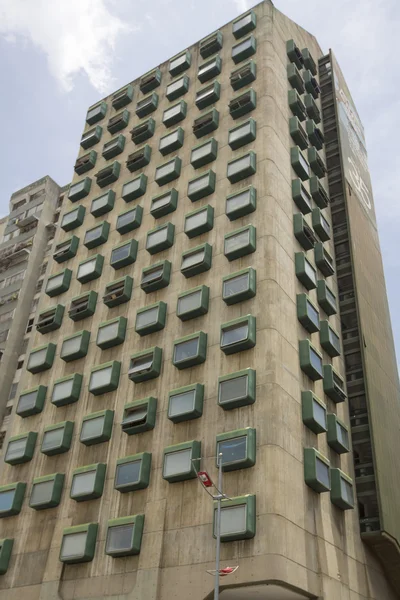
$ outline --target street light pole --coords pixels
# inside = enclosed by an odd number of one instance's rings
[[[216,498],[217,502],[216,530],[216,566],[215,579],[214,600],[219,600],[219,588],[220,566],[220,556],[221,534],[221,502],[224,496],[222,489],[222,453],[217,454],[218,480],[218,484],[217,488],[218,494]]]

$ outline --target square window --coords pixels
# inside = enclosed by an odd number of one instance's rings
[[[96,254],[88,259],[79,263],[77,274],[77,280],[81,283],[86,283],[90,281],[94,280],[100,277],[102,273],[104,258],[101,254]]]
[[[156,346],[153,347],[131,356],[128,374],[129,379],[137,383],[158,377],[160,374],[162,363],[162,349]]]
[[[0,540],[0,575],[3,575],[7,572],[12,552],[14,540],[13,538],[4,538]]]
[[[80,226],[83,222],[86,210],[84,206],[82,204],[76,208],[64,214],[63,218],[62,218],[60,227],[65,231],[69,231],[74,229]]]
[[[194,419],[201,417],[203,412],[204,389],[204,385],[197,383],[170,391],[168,397],[168,411],[167,416],[172,422],[177,423]]]
[[[201,83],[204,83],[215,77],[221,73],[222,65],[221,56],[217,55],[205,63],[199,65],[198,70],[198,78]]]
[[[20,513],[26,490],[26,482],[17,482],[6,485],[0,487],[0,518],[16,515]]]
[[[131,297],[133,286],[133,278],[128,275],[124,277],[107,284],[103,298],[104,304],[110,308],[120,305],[129,301]]]
[[[103,119],[105,115],[107,110],[107,106],[106,102],[102,102],[90,108],[87,113],[86,118],[86,122],[90,125],[92,125],[99,121]]]
[[[243,317],[228,322],[221,325],[220,345],[223,352],[228,355],[254,347],[256,343],[256,318],[250,314],[245,317]]]
[[[218,149],[218,142],[213,138],[212,138],[206,142],[199,145],[192,149],[191,154],[191,161],[192,166],[196,169],[216,160]]]
[[[150,145],[146,144],[146,145],[132,153],[128,155],[126,162],[126,167],[130,172],[134,172],[146,166],[150,163],[151,157],[152,149]]]
[[[72,298],[68,314],[71,319],[76,322],[85,318],[89,317],[93,315],[96,309],[97,300],[98,294],[93,290],[91,291],[76,297]]]
[[[184,227],[184,231],[187,236],[191,238],[209,231],[213,228],[214,220],[214,209],[212,206],[208,205],[190,213],[185,216]]]
[[[342,421],[334,414],[327,414],[327,441],[329,446],[336,452],[339,454],[349,453],[350,448],[349,432],[348,428],[343,421]]]
[[[219,124],[219,112],[214,107],[212,110],[202,115],[194,120],[192,128],[194,134],[198,139],[217,129]]]
[[[189,181],[188,184],[187,194],[191,201],[193,202],[203,198],[211,194],[215,191],[216,176],[214,171],[210,170],[198,177]]]
[[[137,240],[132,239],[128,242],[126,242],[115,247],[111,250],[110,263],[111,267],[117,270],[133,263],[136,261],[137,254],[138,244]]]
[[[96,396],[109,392],[114,391],[118,388],[120,374],[121,364],[119,361],[111,361],[111,362],[102,364],[91,370],[89,384],[89,392]]]
[[[114,416],[114,410],[104,410],[88,415],[83,418],[80,435],[80,442],[87,446],[93,445],[107,441],[111,438]]]
[[[87,177],[82,180],[70,186],[69,190],[68,197],[71,202],[75,202],[85,197],[89,194],[91,188],[91,184],[92,180]]]
[[[204,39],[200,41],[199,48],[200,53],[203,58],[207,58],[217,52],[222,48],[223,42],[223,35],[221,31],[218,31]]]
[[[196,478],[196,471],[200,470],[201,446],[201,442],[194,440],[185,443],[179,444],[165,448],[163,454],[163,478],[172,483]]]
[[[222,298],[226,304],[231,305],[254,297],[256,293],[256,271],[251,267],[224,277],[222,283]]]
[[[30,507],[36,510],[41,510],[58,506],[60,502],[64,483],[64,474],[60,473],[53,474],[42,477],[36,478],[33,480],[29,504]]]
[[[116,225],[116,229],[121,235],[127,233],[136,229],[140,226],[142,221],[143,209],[141,206],[138,205],[133,208],[118,215]]]
[[[205,362],[207,351],[207,334],[201,331],[179,339],[174,342],[173,357],[172,363],[179,369],[182,369],[194,366]]]
[[[130,492],[147,488],[149,484],[152,459],[151,453],[145,452],[130,456],[117,460],[114,483],[114,489],[115,489],[122,493]]]
[[[154,218],[159,218],[168,214],[175,211],[177,207],[178,197],[178,193],[176,189],[172,188],[171,190],[162,194],[152,198],[150,212]]]
[[[155,121],[151,116],[150,118],[140,123],[136,126],[130,131],[132,141],[137,145],[145,141],[154,135],[155,127]]]
[[[133,180],[123,185],[122,190],[121,196],[125,202],[129,202],[140,197],[145,194],[147,186],[147,177],[143,173]]]
[[[113,94],[112,99],[112,105],[114,109],[118,110],[122,108],[131,102],[133,97],[133,85],[128,85],[119,90]]]
[[[92,169],[95,165],[97,158],[97,152],[93,150],[88,153],[82,156],[77,159],[74,166],[74,170],[78,175],[82,175]]]
[[[52,276],[48,278],[45,290],[45,293],[50,297],[54,297],[63,293],[69,289],[72,275],[72,271],[69,269],[64,269],[63,271]]]
[[[310,144],[318,150],[322,150],[324,143],[324,137],[321,131],[317,126],[315,122],[311,119],[306,121],[306,131]]]
[[[171,272],[171,262],[166,260],[143,269],[142,273],[140,286],[145,293],[149,293],[165,287],[169,285]]]
[[[337,300],[335,295],[326,283],[325,279],[317,281],[317,299],[319,304],[323,309],[328,316],[332,315],[337,314]]]
[[[108,238],[110,226],[106,220],[101,223],[93,228],[86,231],[83,244],[88,248],[91,249],[96,247],[106,242]]]
[[[102,188],[114,182],[118,179],[120,172],[120,164],[117,160],[112,163],[99,171],[95,174],[96,180],[97,185]]]
[[[304,252],[295,253],[295,268],[296,276],[299,280],[304,286],[308,290],[315,289],[317,286],[317,273],[315,268],[311,264],[306,257]]]
[[[292,197],[295,203],[304,215],[308,214],[312,211],[311,204],[311,196],[303,185],[300,179],[292,179]]]
[[[55,381],[52,392],[51,401],[55,406],[62,406],[76,402],[79,398],[81,390],[83,378],[81,374],[76,373],[71,376],[64,377]]]
[[[321,115],[320,111],[311,94],[306,94],[304,97],[304,103],[307,114],[311,120],[312,118],[316,124],[321,122]]]
[[[297,315],[298,319],[305,329],[310,333],[314,333],[320,330],[319,312],[306,293],[301,294],[297,294]]]
[[[108,521],[107,535],[105,553],[108,555],[115,557],[138,555],[140,552],[144,523],[145,516],[141,514],[130,517],[125,517]]]
[[[246,468],[254,466],[256,459],[256,430],[252,428],[248,427],[246,428],[228,432],[217,435],[216,442],[216,463],[217,469],[219,460],[222,460],[222,471],[231,471]]]
[[[129,435],[133,435],[154,429],[155,425],[157,408],[157,399],[154,397],[149,397],[131,402],[125,405],[123,415],[121,426],[123,432]]]
[[[316,147],[309,147],[307,151],[308,161],[311,168],[317,178],[321,178],[325,177],[326,171],[326,167],[324,162],[321,157],[318,153]]]
[[[230,262],[231,261],[256,251],[256,229],[253,225],[248,225],[224,236],[224,253]]]
[[[162,121],[164,125],[168,128],[180,122],[185,119],[187,112],[187,104],[183,99],[176,104],[164,110],[163,115]]]
[[[39,333],[44,334],[59,329],[61,325],[65,309],[64,305],[59,304],[43,312],[39,313],[38,319],[36,324],[36,328]]]
[[[256,190],[252,185],[250,187],[237,193],[231,194],[226,199],[226,214],[230,221],[232,221],[251,213],[256,210],[256,199],[257,195]]]
[[[51,368],[53,364],[56,350],[56,346],[53,342],[48,344],[40,347],[35,348],[30,352],[26,369],[30,372],[34,374],[47,370]]]
[[[167,304],[161,301],[160,302],[150,305],[138,310],[136,315],[135,330],[140,336],[148,335],[164,328],[165,326],[167,310]]]
[[[90,331],[84,330],[75,334],[64,339],[62,343],[60,354],[60,358],[66,362],[70,362],[86,356],[88,350],[90,338]]]
[[[55,250],[53,254],[53,258],[57,263],[61,263],[68,260],[76,255],[79,243],[79,238],[74,235],[69,239],[56,245]]]
[[[335,271],[333,257],[329,253],[324,246],[322,242],[317,242],[314,248],[314,254],[315,262],[318,268],[325,277],[329,277],[333,275]]]
[[[150,114],[155,111],[158,106],[159,97],[157,93],[153,92],[152,94],[144,98],[137,103],[136,108],[136,113],[139,118],[142,118]]]
[[[42,412],[47,392],[47,386],[41,385],[40,386],[27,390],[25,390],[20,394],[17,405],[16,412],[20,417],[27,417]]]
[[[96,345],[102,349],[107,349],[122,344],[125,339],[127,324],[127,319],[122,316],[107,322],[100,324],[97,334]]]
[[[71,499],[79,502],[96,499],[102,496],[104,485],[106,470],[106,463],[99,463],[73,470],[70,494]]]
[[[319,97],[321,90],[318,84],[317,80],[313,75],[310,70],[306,69],[304,69],[303,74],[304,83],[306,91],[310,94],[311,94],[314,99],[316,99]]]
[[[240,66],[236,69],[231,72],[230,77],[230,83],[232,88],[236,91],[246,86],[252,82],[256,79],[256,64],[252,59],[250,61]]]
[[[124,128],[128,125],[130,116],[130,112],[125,109],[109,119],[107,126],[107,130],[112,134],[116,133]]]
[[[303,372],[307,374],[309,378],[315,381],[323,378],[323,371],[322,356],[315,347],[311,345],[309,339],[299,340],[299,351],[300,367]]]
[[[304,85],[304,81],[302,76],[299,70],[294,63],[287,64],[287,77],[289,82],[293,89],[295,89],[301,96],[305,90]]]
[[[297,146],[302,150],[306,150],[308,146],[308,138],[306,132],[302,126],[298,117],[294,116],[289,118],[289,131],[292,139]]]
[[[249,37],[241,41],[237,44],[232,47],[232,58],[235,64],[236,64],[255,54],[257,45],[256,38],[251,34]]]
[[[189,78],[186,74],[178,79],[172,82],[167,86],[166,91],[166,96],[168,100],[172,101],[185,94],[186,94],[189,88]]]
[[[220,526],[221,542],[235,541],[254,538],[256,530],[256,499],[255,495],[246,495],[222,501],[221,510],[221,519]],[[213,536],[216,537],[217,527],[217,503],[214,501]]]
[[[186,278],[188,278],[210,269],[212,262],[212,247],[207,243],[196,247],[182,254],[181,271]]]
[[[229,110],[231,117],[235,120],[250,112],[256,108],[257,102],[257,96],[255,91],[251,88],[240,95],[232,99],[229,103]]]
[[[254,11],[250,11],[249,13],[245,15],[240,17],[233,22],[232,28],[232,32],[235,38],[238,39],[244,35],[255,29],[257,20],[256,18],[256,14]]]
[[[317,177],[313,176],[314,177],[310,177],[310,192],[312,197],[314,201],[321,210],[328,207],[330,202],[328,194]]]
[[[59,558],[61,562],[69,564],[82,563],[92,561],[94,556],[98,529],[98,523],[89,523],[69,528],[63,530],[63,535]]]
[[[301,180],[304,181],[310,178],[310,166],[309,164],[303,155],[299,147],[295,146],[290,149],[291,161],[292,168]]]
[[[91,147],[100,141],[102,134],[102,127],[99,125],[95,125],[97,126],[87,131],[82,135],[81,139],[80,144],[82,148],[87,149]]]
[[[196,94],[195,103],[198,109],[201,110],[209,106],[214,103],[220,99],[220,84],[218,81],[214,81],[212,84],[200,89]]]
[[[288,103],[291,110],[294,116],[296,116],[302,123],[306,118],[306,107],[298,93],[295,89],[293,89],[288,91]]]
[[[122,153],[125,147],[125,143],[126,139],[124,135],[120,134],[103,145],[102,155],[107,161]]]
[[[7,448],[5,453],[4,462],[14,465],[25,463],[32,460],[37,438],[37,432],[28,432],[30,433],[23,434],[9,438]]]
[[[151,91],[160,85],[162,76],[160,68],[156,68],[151,71],[143,76],[140,80],[140,85],[139,83],[140,91],[145,94]]]
[[[209,287],[203,285],[183,293],[179,294],[177,302],[176,314],[178,318],[184,321],[206,314],[208,312],[209,300]]]
[[[332,327],[327,320],[321,320],[320,335],[320,342],[322,347],[327,353],[331,357],[341,356],[341,349],[340,338],[338,334]]]
[[[346,510],[354,508],[354,497],[353,482],[351,478],[338,468],[331,468],[331,502],[341,509]]]
[[[228,135],[228,143],[231,149],[235,150],[242,147],[256,139],[256,121],[252,118],[247,121],[234,128],[230,129]]]
[[[174,241],[175,227],[172,223],[167,223],[148,232],[146,238],[146,250],[152,255],[172,247]]]
[[[160,186],[164,185],[176,179],[180,176],[181,170],[181,160],[179,157],[175,157],[175,158],[164,164],[156,168],[155,177],[156,183]]]
[[[218,403],[224,410],[228,410],[255,403],[256,393],[256,371],[252,369],[246,369],[244,370],[220,377],[218,380]]]
[[[70,421],[64,421],[51,426],[45,427],[42,440],[41,448],[41,452],[49,456],[65,453],[69,450],[71,445],[74,427],[74,422]]]
[[[175,57],[170,60],[168,69],[171,76],[175,76],[186,70],[190,67],[191,63],[191,54],[189,50],[186,51]]]
[[[329,223],[322,213],[319,208],[312,209],[312,226],[322,242],[330,240],[331,236],[331,228]]]
[[[301,397],[302,399],[302,419],[304,424],[316,434],[327,432],[327,411],[326,406],[312,391],[308,390],[309,391],[302,391]]]
[[[160,153],[164,156],[182,147],[184,140],[184,131],[180,126],[177,129],[160,138],[159,145],[159,149]]]
[[[315,491],[319,493],[329,491],[331,487],[330,478],[330,465],[329,460],[320,453],[314,448],[304,448],[304,473],[305,483]]]

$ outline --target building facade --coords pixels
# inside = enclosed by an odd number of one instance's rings
[[[6,442],[0,485],[0,598],[24,600],[77,599],[161,600],[213,598],[213,580],[207,573],[215,564],[215,506],[196,478],[196,471],[203,468],[216,480],[216,454],[222,454],[225,495],[221,515],[222,566],[238,566],[237,572],[221,581],[220,600],[380,599],[395,600],[400,594],[399,507],[399,385],[361,125],[333,55],[326,56],[312,36],[265,1],[89,109],[66,205],[62,209],[52,261],[38,308],[36,327]]]

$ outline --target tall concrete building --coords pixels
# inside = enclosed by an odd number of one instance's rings
[[[0,599],[204,600],[212,598],[215,551],[215,506],[196,477],[196,470],[205,470],[216,480],[216,456],[222,454],[225,498],[221,512],[222,566],[239,566],[235,573],[221,580],[220,600],[300,600],[307,597],[334,600],[395,600],[400,594],[400,435],[399,385],[362,126],[335,57],[323,53],[316,39],[265,1],[88,109],[68,201],[62,210],[52,263],[38,310],[36,328],[5,448],[0,489]]]

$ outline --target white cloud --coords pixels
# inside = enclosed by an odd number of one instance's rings
[[[64,90],[71,91],[74,85],[74,78],[83,71],[95,89],[101,93],[107,93],[113,84],[112,71],[113,52],[119,36],[133,30],[133,28],[111,13],[104,0],[0,0],[0,33],[7,42],[14,43],[20,39],[30,42],[46,55],[49,69]]]

